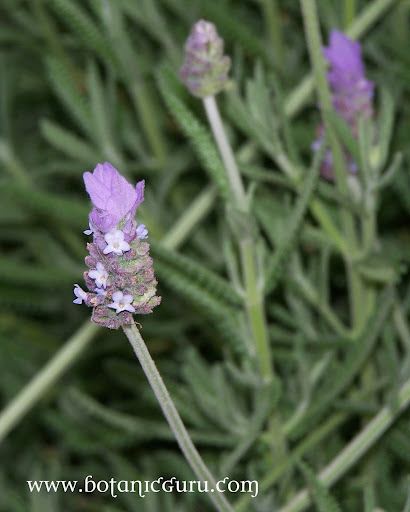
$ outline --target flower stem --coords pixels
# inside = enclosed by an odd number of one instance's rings
[[[79,331],[70,338],[67,342],[44,367],[3,410],[0,416],[0,441],[4,439],[11,430],[19,421],[52,386],[61,376],[74,362],[91,342],[98,330],[98,326],[88,321]]]
[[[375,0],[363,9],[346,32],[346,35],[354,39],[361,37],[367,30],[381,18],[385,11],[397,3],[397,0]],[[314,82],[312,74],[308,74],[300,83],[297,87],[292,90],[286,100],[284,108],[286,114],[289,118],[293,118],[300,110],[309,98],[314,89]]]
[[[262,375],[266,381],[272,380],[273,372],[268,333],[265,316],[263,296],[257,281],[257,276],[255,266],[255,258],[252,240],[247,239],[241,245],[242,262],[245,276],[246,290],[246,305],[257,353],[259,357],[260,366]]]
[[[280,13],[277,0],[263,0],[263,9],[269,36],[270,42],[272,46],[274,55],[274,65],[281,70],[283,70],[285,61],[284,57],[284,47],[283,43],[281,22],[280,17]]]
[[[248,317],[253,337],[254,346],[259,359],[261,373],[265,381],[270,381],[273,376],[273,370],[269,340],[264,309],[263,283],[258,283],[257,260],[254,241],[249,237],[245,237],[240,244],[241,258],[246,294],[245,300]],[[232,149],[227,138],[214,96],[208,96],[203,99],[204,105],[212,131],[226,169],[233,203],[239,211],[247,213],[248,206],[241,176],[237,167]]]
[[[331,151],[337,188],[341,195],[349,197],[349,192],[347,180],[347,172],[340,143],[331,121],[330,115],[333,109],[330,91],[326,75],[325,66],[322,50],[322,45],[316,4],[315,0],[300,0],[305,27],[306,39],[308,44],[310,57],[312,63],[315,82],[322,112],[323,120]],[[350,302],[351,317],[353,330],[358,334],[366,322],[366,303],[361,279],[352,262],[356,252],[358,243],[356,229],[353,214],[345,209],[341,209],[340,217],[346,242],[346,250],[344,254],[349,282]]]
[[[345,28],[347,28],[351,25],[355,18],[356,4],[356,0],[344,0],[344,24]]]
[[[226,135],[215,99],[214,95],[203,98],[204,106],[219,150],[227,172],[228,179],[234,202],[240,210],[244,210],[246,200],[244,186],[230,145]]]
[[[122,327],[145,373],[166,418],[185,457],[198,478],[209,483],[212,488],[216,490],[216,483],[212,475],[196,449],[184,425],[156,366],[136,325],[134,323]],[[209,495],[217,509],[221,512],[233,512],[232,508],[222,493],[218,492],[210,492]]]
[[[321,471],[318,477],[321,482],[325,487],[329,487],[334,483],[351,467],[372,447],[393,422],[410,404],[410,378],[402,387],[397,396],[397,405],[393,410],[391,406],[384,407],[348,445]],[[307,490],[303,490],[297,494],[295,498],[287,505],[279,510],[279,512],[298,512],[307,508],[311,501],[311,493]]]

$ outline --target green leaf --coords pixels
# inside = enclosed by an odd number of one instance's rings
[[[99,159],[99,152],[91,146],[77,135],[76,134],[65,129],[51,121],[43,119],[40,123],[40,128],[43,135],[51,145],[60,150],[72,158],[86,165],[94,165]]]
[[[95,129],[95,133],[94,138],[98,143],[100,150],[105,156],[106,159],[112,162],[120,167],[124,167],[122,158],[115,146],[115,140],[112,122],[107,107],[107,96],[104,89],[101,78],[94,61],[90,61],[87,76],[87,82],[90,101],[90,107],[93,119],[93,125]]]
[[[54,220],[63,222],[76,228],[83,230],[88,221],[89,208],[83,203],[77,200],[66,197],[60,197],[54,194],[29,187],[19,185],[9,182],[3,186],[3,192],[13,198],[18,200],[23,207],[29,211],[35,212],[39,215],[48,217]]]
[[[239,328],[241,324],[240,319],[241,315],[240,310],[231,307],[217,298],[206,290],[203,286],[196,283],[182,271],[176,268],[160,258],[157,258],[154,265],[160,281],[166,283],[169,287],[180,295],[189,303],[200,310],[207,319],[207,324],[214,326],[221,336],[224,339],[237,351],[243,350],[244,343]]]
[[[313,424],[318,422],[337,397],[343,392],[352,381],[372,351],[380,335],[381,331],[390,312],[393,302],[393,292],[391,288],[387,287],[379,298],[378,304],[373,315],[370,319],[364,330],[364,334],[353,344],[349,345],[345,359],[331,375],[327,383],[326,381],[318,392],[318,396],[313,398],[312,403],[299,425],[297,425],[291,435],[292,438],[298,438],[309,430]]]
[[[381,190],[392,183],[397,173],[397,171],[402,170],[403,157],[402,153],[396,153],[391,164],[385,172],[380,178],[378,182],[374,187],[375,190]]]
[[[46,58],[46,65],[51,83],[55,92],[66,108],[68,113],[77,123],[81,130],[92,138],[93,134],[93,127],[91,121],[91,112],[87,103],[84,95],[80,92],[81,86],[75,79],[67,68],[57,59],[50,56]]]
[[[282,272],[289,255],[297,242],[297,237],[314,191],[319,178],[320,164],[322,156],[322,151],[319,151],[315,156],[314,162],[312,167],[304,181],[300,189],[302,191],[296,202],[292,215],[287,224],[286,234],[280,243],[276,248],[275,252],[268,264],[265,281],[265,292],[269,293],[273,291],[281,277]]]
[[[111,46],[108,40],[100,31],[97,24],[82,7],[79,6],[75,0],[47,0],[64,24],[70,27],[79,40],[83,42],[88,48],[93,50],[109,63],[116,68],[117,61]]]
[[[205,267],[184,255],[168,249],[161,244],[151,241],[151,251],[155,261],[159,260],[164,262],[181,272],[194,283],[201,287],[209,293],[213,295],[215,299],[232,306],[241,307],[243,304],[243,300],[230,283]]]
[[[309,466],[302,461],[298,461],[298,466],[305,478],[311,491],[312,496],[313,500],[316,505],[319,512],[342,512],[341,508],[334,498],[315,474],[309,467]]]

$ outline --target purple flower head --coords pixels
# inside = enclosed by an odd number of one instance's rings
[[[361,54],[361,44],[350,39],[344,34],[337,30],[331,30],[329,46],[323,48],[323,54],[330,66],[327,76],[332,93],[332,98],[334,109],[349,127],[354,137],[358,137],[358,125],[360,116],[369,119],[373,113],[372,101],[374,90],[374,83],[365,78],[365,68]],[[322,164],[321,173],[324,178],[333,180],[333,162],[330,150],[326,150]],[[344,147],[343,149],[346,167],[350,173],[357,173],[357,165]],[[316,151],[320,148],[323,138],[323,126],[319,126],[318,137],[311,148]]]
[[[194,24],[185,45],[184,63],[180,70],[180,77],[193,95],[201,98],[215,94],[221,90],[227,82],[231,61],[229,57],[223,55],[224,43],[223,39],[218,34],[215,25],[204,20],[200,20]]]
[[[107,162],[103,164],[98,164],[92,173],[86,171],[83,176],[86,188],[93,204],[94,208],[90,214],[90,223],[104,233],[116,229],[125,217],[133,218],[138,206],[143,200],[144,184],[144,180],[138,182],[135,188],[125,180],[111,164]]]
[[[93,236],[93,242],[87,244],[89,255],[84,259],[89,270],[83,274],[89,292],[85,292],[77,284],[74,290],[76,298],[73,302],[80,305],[83,301],[88,306],[93,308],[92,321],[112,329],[117,329],[124,325],[132,323],[132,313],[148,314],[161,302],[161,298],[156,296],[157,283],[152,266],[152,259],[149,254],[150,245],[142,240],[147,237],[148,231],[143,224],[138,225],[134,218],[138,205],[143,201],[144,181],[140,181],[135,188],[130,184],[108,163],[98,164],[93,173],[84,172],[84,181],[94,207],[89,217],[89,228],[85,233]]]
[[[333,70],[328,73],[328,77],[331,87],[337,89],[341,85],[340,81],[345,82],[351,80],[356,80],[364,76],[364,65],[361,56],[361,48],[360,43],[351,40],[341,32],[337,30],[332,30],[330,36],[330,42],[329,47],[323,47],[323,53]]]
[[[368,118],[373,114],[372,104],[372,100],[374,89],[374,83],[366,79],[365,74],[365,69],[361,54],[361,46],[358,42],[351,40],[341,32],[333,29],[330,36],[330,42],[329,47],[323,47],[323,53],[330,66],[330,69],[327,76],[333,93],[333,102],[335,109],[347,123],[352,125],[357,123],[358,114]],[[355,132],[358,126],[352,126]]]

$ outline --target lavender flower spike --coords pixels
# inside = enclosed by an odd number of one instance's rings
[[[216,29],[213,23],[203,20],[199,20],[193,27],[185,45],[184,63],[180,70],[180,77],[193,95],[202,98],[213,95],[220,91],[225,85],[228,78],[227,76],[231,65],[231,61],[229,57],[223,55],[224,41],[218,34]]]
[[[149,244],[140,238],[147,238],[148,232],[143,225],[138,225],[134,218],[138,206],[143,200],[144,181],[140,181],[135,188],[122,177],[108,162],[102,164],[98,164],[93,173],[84,172],[84,181],[94,207],[90,215],[90,229],[86,232],[93,235],[93,242],[86,245],[90,254],[84,259],[89,270],[83,274],[89,292],[85,292],[77,284],[74,293],[77,297],[73,302],[80,305],[83,301],[88,306],[93,308],[92,319],[95,323],[114,329],[132,323],[132,313],[148,314],[160,303],[161,298],[156,296],[156,287],[157,283],[152,266],[152,259],[149,255]]]
[[[361,115],[366,118],[370,118],[373,112],[372,101],[374,90],[374,83],[366,79],[364,64],[361,55],[361,43],[351,40],[341,32],[333,29],[330,35],[330,42],[329,47],[324,47],[322,52],[330,65],[330,70],[328,73],[328,80],[333,92],[333,101],[335,109],[341,116],[351,127],[356,137],[358,118]]]
[[[323,54],[330,66],[327,76],[331,88],[333,105],[335,110],[349,127],[354,137],[358,137],[359,117],[369,119],[373,114],[372,100],[374,91],[374,83],[365,78],[365,69],[361,54],[361,46],[359,42],[353,41],[341,32],[337,30],[331,30],[329,47],[323,47]],[[320,173],[326,179],[333,180],[333,164],[331,151],[326,150]],[[349,153],[344,149],[346,166],[350,173],[357,173],[357,164]],[[312,150],[317,151],[323,142],[323,126],[319,126],[316,140],[312,145]]]

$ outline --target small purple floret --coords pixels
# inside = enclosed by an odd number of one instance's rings
[[[108,272],[106,270],[104,266],[101,262],[97,262],[95,270],[91,270],[88,272],[88,276],[92,279],[94,279],[96,284],[98,288],[103,288],[105,289],[107,285],[108,276]]]
[[[137,237],[140,239],[147,239],[148,237],[148,231],[145,226],[144,224],[140,224],[137,228],[136,233],[137,231]]]
[[[125,240],[125,236],[122,230],[116,230],[105,234],[104,238],[107,244],[103,251],[104,254],[108,254],[113,253],[118,255],[122,255],[125,252],[129,251],[131,247]]]
[[[116,309],[117,314],[123,311],[128,311],[134,314],[135,308],[131,304],[133,300],[133,296],[129,294],[125,295],[120,291],[118,291],[113,294],[112,300],[113,298],[113,303],[108,305],[109,308]]]
[[[78,304],[82,304],[82,303],[87,297],[87,293],[77,284],[75,284],[75,287],[73,291],[76,297],[77,297],[74,301],[73,299],[73,303]]]

